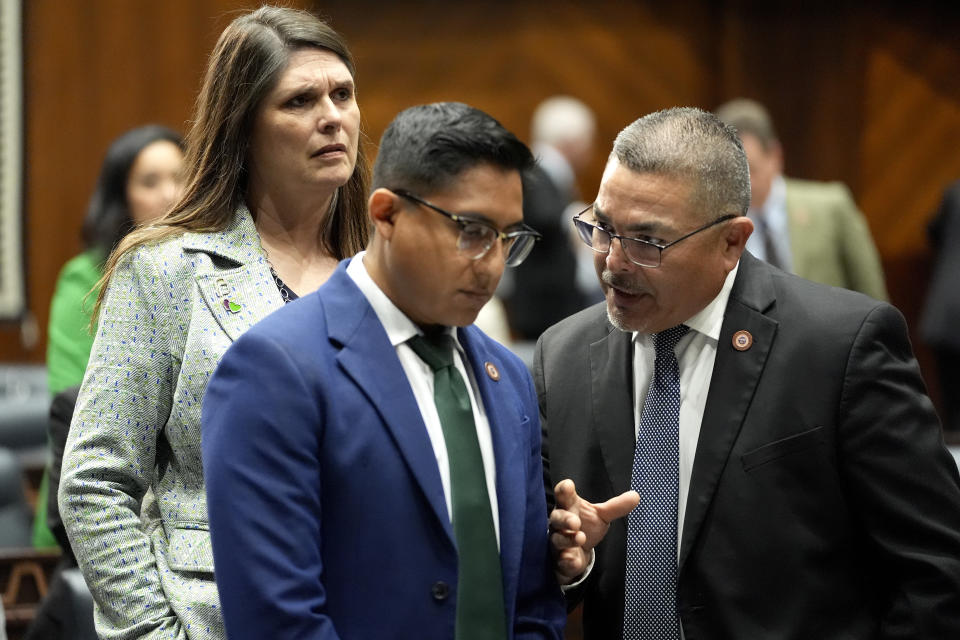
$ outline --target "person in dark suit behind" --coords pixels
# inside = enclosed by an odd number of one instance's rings
[[[912,353],[903,316],[890,305],[855,292],[813,283],[769,266],[743,249],[754,225],[744,215],[750,200],[747,161],[737,133],[712,115],[691,107],[653,113],[626,127],[616,139],[595,203],[580,215],[576,226],[592,250],[606,300],[546,331],[537,348],[534,374],[542,412],[546,471],[556,487],[557,508],[550,516],[564,578],[581,580],[566,592],[572,603],[582,599],[585,638],[796,639],[960,638],[960,482]],[[641,503],[624,521],[606,525],[591,502],[630,488],[640,491]],[[580,576],[594,551],[592,570]]]
[[[960,325],[960,181],[954,183],[945,191],[940,207],[929,226],[929,235],[934,254],[932,275],[921,318],[920,332],[924,341],[935,353],[943,408],[944,428],[960,434],[960,333],[958,329]]]
[[[376,232],[366,251],[341,264],[325,286],[257,324],[229,349],[211,379],[203,405],[203,451],[215,568],[227,631],[231,638],[353,638],[560,639],[564,622],[563,603],[548,545],[538,414],[532,379],[520,359],[470,325],[496,288],[504,267],[522,263],[538,234],[523,224],[521,173],[533,160],[527,147],[489,115],[458,102],[412,107],[400,113],[383,134],[375,166],[368,212]]]
[[[508,293],[505,300],[510,326],[517,339],[534,342],[546,328],[586,306],[586,298],[575,284],[577,276],[577,255],[570,230],[567,210],[571,202],[580,200],[576,176],[592,159],[595,124],[593,112],[583,102],[568,96],[554,96],[544,101],[537,107],[532,120],[533,149],[538,163],[531,168],[524,180],[524,219],[544,235],[536,250],[525,263],[509,274]]]

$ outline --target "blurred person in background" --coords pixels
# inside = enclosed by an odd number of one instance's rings
[[[93,303],[98,293],[96,286],[103,274],[102,269],[107,257],[120,240],[136,226],[148,224],[165,214],[179,197],[182,188],[183,144],[180,134],[163,126],[148,125],[125,132],[111,144],[104,159],[95,190],[89,203],[82,233],[85,250],[65,264],[59,275],[51,303],[47,355],[48,384],[52,396],[70,386],[81,383],[93,341],[90,324]]]
[[[147,224],[165,214],[179,197],[182,185],[183,141],[178,133],[164,126],[152,124],[127,131],[112,142],[105,156],[95,190],[89,203],[82,230],[85,250],[67,262],[60,271],[51,302],[46,360],[49,392],[52,396],[81,383],[93,343],[91,317],[93,304],[99,292],[97,284],[103,275],[104,261],[119,241],[136,226]],[[34,547],[55,547],[61,539],[52,533],[46,524],[48,495],[55,505],[56,493],[49,492],[49,479],[53,468],[47,468],[38,493],[36,516],[34,523]],[[54,474],[59,475],[59,458],[55,457],[49,463],[58,466]]]
[[[265,6],[237,17],[222,33],[209,59],[188,136],[184,193],[167,216],[125,237],[108,259],[95,312],[99,324],[65,448],[59,496],[60,515],[95,603],[95,621],[100,637],[122,640],[138,638],[221,639],[225,636],[214,577],[200,449],[200,408],[209,376],[231,342],[272,311],[323,283],[341,260],[364,247],[369,233],[365,210],[369,170],[362,154],[353,58],[341,36],[320,19],[305,11]]]
[[[878,300],[888,300],[880,259],[864,216],[858,209],[847,187],[839,182],[817,182],[783,177],[784,154],[770,115],[760,103],[744,98],[736,98],[717,108],[715,115],[738,131],[748,158],[751,184],[751,204],[747,214],[757,230],[748,240],[746,247],[753,255],[783,270],[813,281],[862,292]]]
[[[960,227],[960,182],[955,182],[945,191],[941,204],[928,229],[930,242],[934,251],[934,265],[921,319],[920,331],[923,341],[933,349],[936,360],[943,411],[943,427],[955,434],[960,434],[960,331]]]
[[[582,101],[569,96],[554,96],[543,101],[535,110],[531,125],[532,150],[538,162],[527,174],[524,181],[524,220],[544,236],[536,249],[526,261],[511,273],[505,288],[505,300],[510,326],[518,341],[535,341],[546,328],[584,307],[587,301],[576,285],[577,271],[577,248],[570,229],[570,220],[579,207],[570,205],[581,200],[576,176],[588,166],[593,154],[596,126],[594,114]],[[591,288],[599,291],[594,281]]]

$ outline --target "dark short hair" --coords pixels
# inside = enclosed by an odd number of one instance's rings
[[[691,204],[702,218],[707,219],[726,214],[745,215],[750,203],[750,188],[748,162],[740,139],[733,128],[725,124],[714,114],[692,107],[678,107],[651,113],[635,121],[622,130],[616,138],[611,156],[633,172],[658,174],[690,180],[692,185]]]
[[[131,169],[140,153],[156,141],[168,141],[183,149],[183,140],[177,132],[165,126],[151,124],[127,131],[112,142],[105,155],[95,189],[89,202],[82,230],[82,238],[87,249],[97,249],[106,257],[123,237],[133,229],[134,222],[131,216],[127,199],[127,185]]]
[[[383,134],[373,171],[372,188],[405,189],[428,194],[444,189],[461,173],[478,165],[487,164],[506,170],[516,170],[522,174],[533,165],[533,157],[528,147],[490,115],[466,104],[455,102],[442,102],[411,107],[399,113],[389,125]]]

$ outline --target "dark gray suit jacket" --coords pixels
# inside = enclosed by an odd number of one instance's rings
[[[951,185],[945,192],[941,205],[930,226],[929,233],[935,251],[930,283],[922,316],[921,331],[924,341],[936,348],[960,352],[960,282],[960,180]]]
[[[892,306],[853,292],[818,285],[774,269],[745,253],[727,306],[693,468],[679,558],[679,606],[686,639],[800,639],[960,638],[960,478],[947,450],[910,347],[903,318]],[[582,497],[598,502],[628,489],[634,445],[631,335],[611,328],[602,304],[583,311],[548,330],[537,345],[535,376],[543,421],[543,450],[548,488],[563,478],[573,478]],[[567,595],[584,601],[583,615],[586,640],[620,637],[623,612],[626,519],[615,522],[597,550],[596,566],[583,587]],[[753,335],[753,346],[744,352],[732,348],[732,335],[742,329]]]

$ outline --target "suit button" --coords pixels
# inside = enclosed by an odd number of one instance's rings
[[[444,601],[449,595],[449,585],[443,581],[437,581],[432,586],[431,590],[433,598],[438,601]]]

